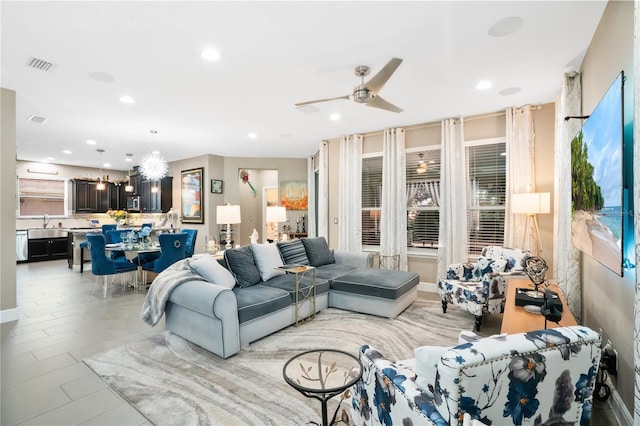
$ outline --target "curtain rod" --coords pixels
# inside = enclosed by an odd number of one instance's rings
[[[506,110],[497,112],[477,115],[467,117],[463,117],[464,121],[472,121],[480,119],[496,117],[502,116],[506,115]],[[406,131],[440,126],[441,121],[436,122],[424,123],[420,124],[407,126],[404,127],[400,126],[396,126]],[[543,106],[539,104],[537,105],[525,105],[515,108],[518,109],[523,109],[527,107],[534,111],[538,111],[542,110]],[[384,130],[380,130],[382,131],[378,131],[363,133],[360,134],[364,137],[369,137],[376,136],[384,134]],[[459,117],[454,120],[460,120]]]

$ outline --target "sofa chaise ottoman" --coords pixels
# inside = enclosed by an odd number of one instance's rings
[[[166,329],[224,358],[228,358],[253,341],[296,323],[296,275],[277,270],[277,266],[296,264],[313,266],[315,270],[315,313],[311,302],[298,307],[298,317],[304,318],[329,307],[335,307],[370,314],[394,318],[416,300],[419,275],[410,272],[373,269],[373,254],[330,250],[325,239],[321,237],[300,239],[276,244],[255,244],[225,251],[224,260],[217,261],[207,254],[195,260],[186,259],[175,264],[157,276],[151,286],[143,307],[143,319],[153,326],[161,317],[157,311],[165,311]],[[313,284],[313,273],[304,273],[299,283],[301,289],[307,288]],[[147,305],[157,305],[152,309]]]

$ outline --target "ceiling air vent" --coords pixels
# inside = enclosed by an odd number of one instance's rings
[[[31,57],[27,64],[30,68],[31,68],[43,71],[51,71],[54,66],[54,64],[44,60]]]
[[[47,118],[34,115],[32,115],[28,117],[27,120],[32,122],[41,124],[45,122],[47,119]]]

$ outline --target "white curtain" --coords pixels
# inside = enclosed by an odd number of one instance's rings
[[[362,145],[363,137],[360,135],[342,136],[340,143],[339,182],[339,207],[338,224],[339,242],[338,246],[340,250],[354,251],[358,252],[362,251]]]
[[[505,246],[510,247],[515,247],[529,250],[535,254],[538,250],[538,243],[532,221],[528,221],[525,214],[511,214],[511,194],[535,192],[535,163],[534,158],[535,138],[533,120],[533,114],[529,105],[521,108],[507,108],[506,113],[506,146],[507,160],[506,201],[507,209],[505,213]],[[523,246],[523,238],[526,234],[528,237]],[[531,229],[525,229],[527,222]]]
[[[565,295],[569,308],[579,324],[581,317],[581,289],[579,252],[571,243],[571,220],[572,216],[571,203],[571,140],[580,129],[582,124],[581,120],[574,119],[565,121],[563,117],[581,115],[581,77],[579,73],[574,72],[565,74],[559,99],[556,103],[556,114],[554,186],[554,249],[553,278]]]
[[[317,201],[318,205],[317,226],[317,236],[323,236],[329,242],[328,229],[328,216],[329,212],[328,205],[328,142],[324,141],[320,144],[318,163],[318,188]]]
[[[316,237],[316,196],[315,175],[314,156],[308,158],[307,167],[308,205],[306,227],[306,232],[309,237]]]
[[[467,196],[467,170],[465,161],[463,120],[446,119],[441,122],[441,164],[448,165],[441,170],[441,196],[439,224],[439,241],[437,275],[438,279],[445,277],[447,268],[450,263],[466,262],[468,257],[467,242],[467,206],[466,202]]]
[[[405,143],[405,131],[400,128],[384,130],[383,149],[382,188],[380,232],[380,256],[399,256],[398,265],[399,270],[408,270],[407,259],[407,221],[406,166]]]

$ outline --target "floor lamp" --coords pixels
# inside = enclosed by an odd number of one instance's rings
[[[550,193],[520,193],[511,195],[511,213],[516,214],[526,214],[527,218],[523,235],[521,247],[524,249],[524,244],[529,233],[530,226],[530,222],[533,222],[535,235],[537,242],[538,255],[542,257],[543,251],[537,220],[537,214],[550,214]]]
[[[231,224],[237,224],[241,223],[241,214],[239,205],[232,205],[228,204],[226,205],[221,205],[217,206],[216,219],[217,224],[222,224],[226,225],[226,244],[225,249],[232,249],[231,238]]]
[[[275,223],[274,230],[274,242],[277,242],[279,238],[278,223],[281,222],[286,222],[287,219],[286,214],[286,208],[283,206],[269,206],[266,210],[266,222],[271,222]]]

